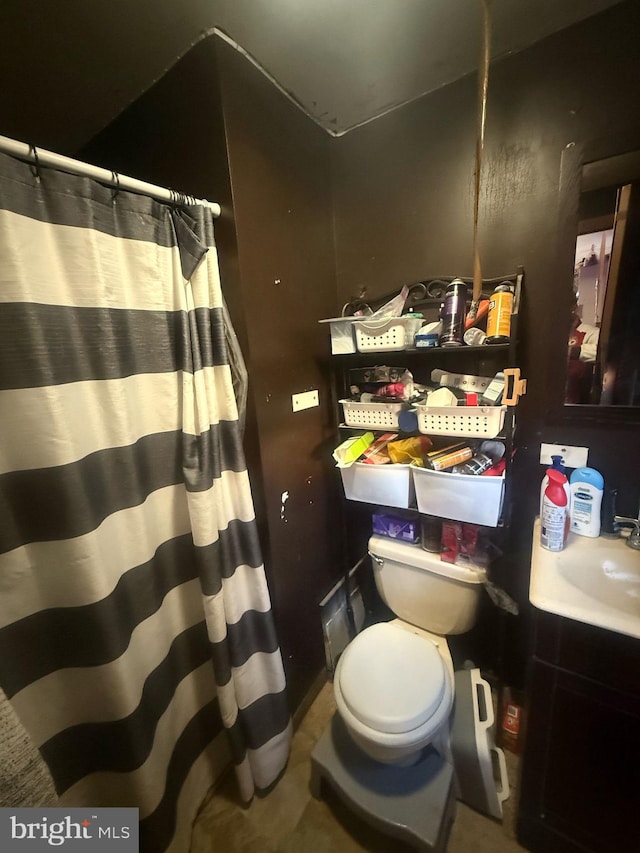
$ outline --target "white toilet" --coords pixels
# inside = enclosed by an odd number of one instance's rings
[[[428,553],[420,547],[384,537],[372,536],[368,543],[377,587],[384,602],[400,618],[368,627],[353,639],[341,656],[334,675],[334,693],[338,712],[352,738],[367,755],[380,762],[409,765],[419,760],[423,747],[430,743],[448,759],[448,723],[454,699],[454,672],[446,635],[465,633],[475,624],[485,571],[442,562],[438,554]]]

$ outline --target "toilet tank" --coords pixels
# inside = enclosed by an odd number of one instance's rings
[[[369,541],[369,552],[372,562],[376,586],[384,602],[401,619],[416,626],[439,635],[460,634],[470,630],[475,623],[485,575],[485,570],[447,563],[440,560],[439,555],[427,552],[418,545],[407,544],[391,538],[373,535]]]

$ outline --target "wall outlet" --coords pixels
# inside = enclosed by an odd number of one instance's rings
[[[547,465],[552,465],[551,455],[560,455],[564,458],[562,464],[571,469],[587,466],[588,458],[588,448],[574,446],[555,444],[548,444],[542,443],[540,450],[540,464]]]
[[[319,399],[318,390],[312,390],[310,391],[304,392],[292,395],[292,410],[295,412],[314,407],[319,406]]]

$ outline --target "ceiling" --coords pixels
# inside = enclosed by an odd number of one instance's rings
[[[23,0],[1,0],[0,13],[0,134],[70,154],[106,125],[158,78],[203,34],[216,26],[245,50],[320,126],[337,135],[472,72],[477,65],[481,33],[481,0],[227,0],[74,0],[28,3]],[[492,0],[493,20],[492,56],[499,57],[518,51],[548,35],[615,4],[618,0]]]

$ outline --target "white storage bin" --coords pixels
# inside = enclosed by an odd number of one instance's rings
[[[411,466],[418,509],[421,513],[493,527],[497,526],[502,506],[504,490],[504,476],[479,476],[442,472]]]
[[[396,317],[391,319],[359,321],[355,325],[355,331],[357,350],[362,352],[403,350],[414,346],[414,335],[421,327],[424,321],[422,318]]]
[[[398,417],[403,408],[403,403],[374,403],[358,402],[346,400],[339,400],[343,407],[345,424],[352,427],[374,429],[388,429],[397,430],[399,426]]]
[[[433,407],[417,404],[415,408],[418,416],[418,428],[421,433],[431,435],[453,435],[470,438],[493,438],[500,434],[503,427],[507,406],[471,407],[467,406]]]
[[[354,331],[354,325],[357,319],[354,317],[339,317],[319,320],[318,323],[330,323],[330,329],[331,350],[332,354],[348,354],[356,352],[356,347]]]
[[[390,464],[379,465],[355,462],[350,468],[340,468],[346,499],[392,507],[407,508],[414,505],[414,489],[410,466],[403,464]]]

